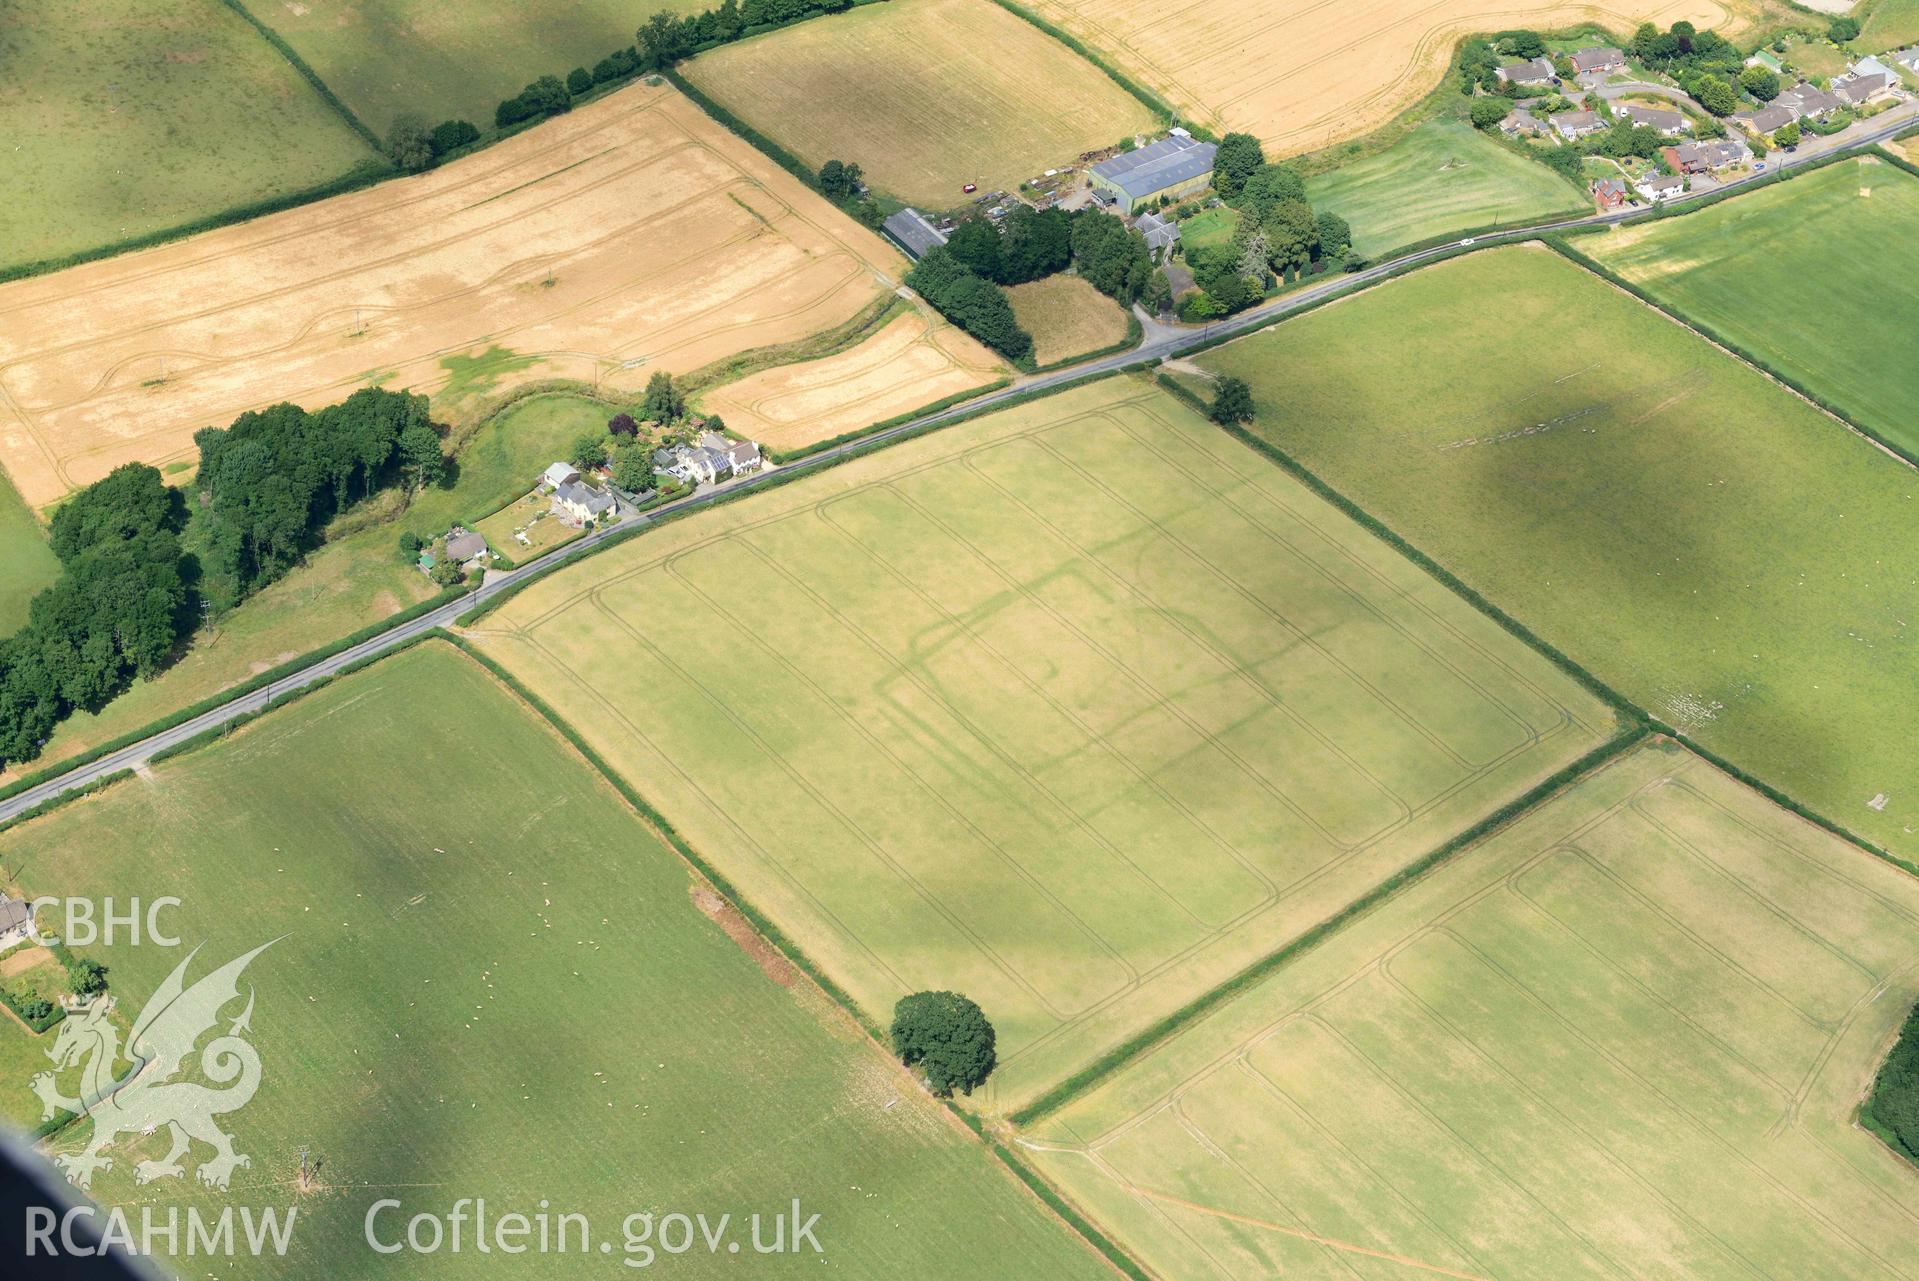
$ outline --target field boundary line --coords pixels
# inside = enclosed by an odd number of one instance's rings
[[[381,141],[338,96],[306,61],[273,29],[251,12],[242,0],[222,0],[223,4],[246,22],[293,67],[356,134],[360,136],[376,153],[385,154]]]
[[[1051,1115],[1209,1012],[1242,994],[1295,957],[1315,947],[1347,923],[1396,896],[1398,892],[1450,861],[1453,856],[1497,831],[1647,738],[1652,728],[1642,720],[1633,720],[1607,741],[1558,770],[1380,882],[1347,904],[1236,974],[1129,1039],[1010,1116],[1013,1125],[1026,1126]]]
[[[1143,85],[1112,65],[1098,52],[1070,33],[1015,0],[990,0],[994,4],[1033,26],[1096,68],[1165,124],[1181,123],[1183,113],[1155,91]],[[1203,141],[1217,141],[1218,137],[1209,126],[1194,120],[1186,120],[1184,125]]]
[[[741,914],[756,933],[797,968],[868,1036],[875,1049],[889,1061],[893,1060],[883,1032],[865,1016],[853,999],[817,967],[816,963],[714,867],[552,707],[487,654],[453,631],[435,630],[418,639],[440,639],[479,666],[553,729],[629,804],[644,823],[699,876]],[[1036,1198],[1118,1271],[1134,1281],[1150,1281],[1149,1275],[1129,1256],[1021,1164],[982,1128],[975,1117],[949,1100],[943,1100],[947,1110],[986,1144]]]
[[[1662,302],[1634,282],[1554,236],[1544,236],[1541,242],[1569,261],[1625,293],[1782,388],[1904,466],[1919,470],[1919,458],[1849,418],[1845,412],[1760,356],[1701,321],[1687,317],[1671,304]]]
[[[1221,430],[1279,465],[1403,554],[1506,630],[1536,650],[1625,717],[1678,742],[1715,767],[1799,817],[1918,878],[1919,864],[1887,850],[1770,784],[1632,702],[1526,626],[1277,446],[1238,424],[1217,424]],[[1196,394],[1164,373],[1155,375],[1160,385],[1210,418],[1209,409]],[[1542,242],[1551,245],[1551,237],[1539,237]]]

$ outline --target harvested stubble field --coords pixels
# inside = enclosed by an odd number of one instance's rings
[[[624,1216],[641,1211],[728,1214],[745,1242],[748,1216],[805,1207],[836,1276],[897,1278],[900,1257],[963,1258],[983,1278],[1061,1277],[1092,1281],[1111,1274],[950,1117],[688,871],[597,773],[472,660],[436,643],[390,658],[226,739],[4,836],[0,855],[52,894],[176,897],[181,948],[124,945],[88,951],[109,965],[114,991],[137,1008],[195,944],[192,978],[275,937],[245,976],[256,997],[249,1038],[263,1062],[258,1096],[222,1121],[251,1160],[226,1194],[201,1189],[193,1176],[135,1186],[134,1162],[165,1153],[165,1136],[122,1138],[92,1192],[107,1205],[299,1206],[294,1242],[285,1257],[244,1258],[249,1277],[337,1278],[385,1272],[362,1235],[369,1206],[382,1197],[402,1200],[378,1222],[388,1240],[418,1211],[445,1215],[460,1197],[485,1197],[489,1214],[577,1211],[615,1254],[522,1254],[510,1270],[537,1278],[621,1275]],[[470,1221],[463,1251],[404,1256],[406,1276],[499,1276],[498,1259],[473,1249]],[[693,1277],[742,1274],[725,1249],[653,1261]],[[820,1255],[762,1256],[741,1252],[769,1277],[818,1276]],[[0,1080],[0,1115],[38,1119],[25,1074]],[[302,1195],[290,1186],[301,1144],[319,1157],[322,1189]],[[55,1152],[77,1148],[85,1129],[56,1141]],[[205,1259],[177,1260],[186,1276],[205,1271]]]
[[[731,429],[776,450],[791,451],[845,434],[993,381],[1007,371],[1001,361],[982,345],[923,306],[901,312],[872,335],[843,353],[757,372],[698,397],[701,410],[720,414]]]
[[[903,444],[757,498],[668,526],[533,586],[479,624],[478,641],[565,717],[709,859],[881,1023],[908,990],[951,987],[979,999],[998,1028],[1000,1068],[977,1103],[988,1112],[1012,1108],[1311,926],[1605,737],[1611,712],[1428,576],[1160,390],[1115,378]]]
[[[1919,257],[1908,249],[1919,242],[1919,180],[1873,156],[1838,163],[1681,218],[1659,220],[1579,241],[1582,250],[1680,314],[1698,321],[1791,377],[1860,425],[1909,452],[1919,454],[1919,368],[1909,342],[1887,340],[1888,335],[1919,332]],[[1873,298],[1880,321],[1861,327],[1857,319],[1860,298]]]
[[[1201,356],[1202,367],[1252,383],[1260,433],[1627,697],[1802,804],[1910,859],[1919,859],[1919,475],[1870,442],[1631,296],[1542,247],[1486,250],[1406,277]]]
[[[1772,805],[1667,741],[1614,761],[1153,1050],[1034,1130],[1026,1155],[1161,1277],[1176,1281],[1266,1277],[1542,1281],[1633,1276],[1713,1280],[1769,1276],[1875,1281],[1908,1275],[1919,1197],[1914,1172],[1851,1117],[1919,987],[1919,882]]]
[[[128,460],[162,463],[193,458],[192,432],[280,399],[316,407],[373,380],[426,392],[469,390],[468,365],[488,369],[487,390],[555,375],[631,390],[659,368],[679,373],[750,347],[791,340],[843,322],[895,287],[904,259],[670,89],[636,85],[437,171],[147,251],[0,288],[0,459],[30,504],[43,506]],[[440,396],[435,411],[458,416],[459,396]]]
[[[590,68],[617,49],[634,43],[636,28],[653,12],[695,13],[714,5],[711,0],[460,0],[307,0],[283,4],[258,3],[256,10],[360,118],[382,136],[397,116],[410,113],[431,122],[464,117],[483,129],[491,127],[496,104],[544,73],[565,77],[574,66]]]
[[[982,191],[1003,190],[1154,125],[1152,113],[1075,52],[987,0],[890,0],[720,47],[685,64],[684,73],[700,90],[814,168],[833,158],[860,163],[869,182],[886,193],[934,210],[964,203],[963,184],[975,181]]]
[[[1025,0],[1036,13],[1067,31],[1198,121],[1215,129],[1247,131],[1281,153],[1305,152],[1368,133],[1425,96],[1441,79],[1461,38],[1475,32],[1515,27],[1556,28],[1592,21],[1623,32],[1648,19],[1663,26],[1682,18],[1729,33],[1728,8],[1718,0],[1630,0],[1616,8],[1579,0],[1528,0],[1502,5],[1480,0],[1445,0],[1435,5],[1414,5],[1402,0],[1362,0],[1337,7],[1235,0],[1197,5],[1190,0]]]
[[[1063,273],[1012,287],[1006,291],[1019,325],[1034,337],[1034,357],[1040,365],[1052,364],[1111,347],[1126,337],[1129,316],[1117,303],[1080,277]]]
[[[1584,211],[1590,203],[1577,190],[1542,164],[1534,163],[1458,120],[1436,120],[1424,123],[1388,149],[1308,180],[1308,194],[1315,208],[1337,213],[1350,223],[1358,252],[1375,259],[1416,243],[1490,225],[1540,221],[1555,214]]]
[[[0,269],[88,250],[341,178],[361,163],[384,163],[271,44],[219,0],[0,0],[0,171],[7,196],[0,204]]]

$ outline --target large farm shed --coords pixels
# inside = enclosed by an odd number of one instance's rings
[[[1174,129],[1168,136],[1149,145],[1092,165],[1089,174],[1094,191],[1128,214],[1164,199],[1177,199],[1200,192],[1211,184],[1215,150],[1214,144],[1198,142],[1182,129]]]

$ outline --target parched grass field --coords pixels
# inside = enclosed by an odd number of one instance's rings
[[[1007,368],[991,351],[923,306],[902,311],[873,334],[842,353],[764,370],[721,386],[697,398],[701,410],[720,414],[731,429],[776,450],[794,450],[848,433],[993,381]]]
[[[746,1214],[787,1210],[798,1196],[837,1276],[897,1277],[900,1257],[963,1258],[981,1278],[1097,1278],[1111,1274],[962,1128],[688,872],[601,777],[473,661],[437,643],[389,659],[231,737],[4,836],[0,854],[52,893],[180,897],[172,916],[187,947],[204,943],[192,975],[277,937],[246,974],[256,997],[250,1036],[264,1067],[259,1095],[225,1121],[251,1162],[226,1194],[202,1192],[189,1177],[135,1187],[132,1162],[165,1149],[164,1137],[126,1140],[93,1192],[107,1203],[300,1206],[288,1257],[246,1261],[246,1275],[329,1279],[392,1270],[364,1244],[362,1224],[374,1200],[398,1197],[409,1214],[484,1195],[491,1215],[551,1207],[586,1214],[613,1257],[525,1253],[509,1269],[534,1278],[621,1274],[621,1222],[629,1212],[730,1214],[744,1240]],[[123,1000],[142,1003],[186,949],[123,945],[95,950]],[[498,1258],[474,1251],[469,1229],[464,1252],[402,1258],[397,1276],[497,1276]],[[740,1276],[738,1258],[656,1257],[675,1274]],[[756,1274],[818,1276],[820,1255],[754,1256]],[[301,1144],[318,1156],[325,1190],[302,1196],[289,1186]],[[7,1115],[22,1118],[25,1077],[0,1081]]]
[[[1919,533],[1919,476],[1864,439],[1630,296],[1542,247],[1484,251],[1411,275],[1199,357],[1203,368],[1248,379],[1260,413],[1255,429],[1626,696],[1797,801],[1913,860],[1919,853]]]
[[[1158,1275],[1173,1281],[1226,1278],[1446,1278],[1548,1281],[1635,1276],[1711,1281],[1769,1275],[1859,1281],[1907,1275],[1919,1201],[1914,1170],[1853,1121],[1853,1112],[1919,988],[1919,882],[1771,805],[1668,741],[1621,758],[1336,934],[1035,1128],[1024,1153]]]
[[[532,586],[478,624],[477,640],[563,716],[879,1022],[909,990],[950,987],[978,999],[998,1028],[1000,1068],[976,1105],[1008,1111],[1308,928],[1607,736],[1611,711],[1425,574],[1162,391],[1129,379],[1113,379],[923,437],[744,502],[672,524]]]
[[[987,0],[890,0],[720,47],[685,64],[683,74],[707,95],[814,168],[833,158],[860,163],[871,185],[902,200],[938,210],[964,203],[963,184],[974,181],[982,191],[1006,189],[1155,124],[1147,109],[1070,49]]]
[[[1263,0],[1223,0],[1200,7],[1185,0],[1026,0],[1037,14],[1068,32],[1201,123],[1218,130],[1249,131],[1280,155],[1309,151],[1368,133],[1418,101],[1440,81],[1462,36],[1477,32],[1517,27],[1551,29],[1592,21],[1624,33],[1646,19],[1664,27],[1682,18],[1729,35],[1747,24],[1730,19],[1741,6],[1730,0],[1629,0],[1615,7],[1585,0],[1524,0],[1499,5],[1482,0],[1447,0],[1423,6],[1400,0],[1360,0],[1334,10],[1322,5],[1275,5]]]
[[[0,638],[11,634],[27,622],[29,604],[33,596],[59,576],[59,566],[35,517],[4,478],[0,476]]]
[[[1708,327],[1793,378],[1857,423],[1909,452],[1919,453],[1919,369],[1909,344],[1885,340],[1888,333],[1910,333],[1919,327],[1919,257],[1894,247],[1919,243],[1919,180],[1874,157],[1838,162],[1800,178],[1676,219],[1664,219],[1583,239],[1579,248],[1679,313]],[[1872,319],[1861,325],[1856,299],[1873,298]]]
[[[1879,0],[1872,9],[1855,44],[1861,49],[1882,51],[1906,46],[1919,40],[1919,0]]]
[[[695,13],[712,6],[703,0],[460,0],[305,0],[301,3],[260,4],[255,12],[278,32],[371,129],[383,136],[396,116],[411,112],[431,124],[447,118],[466,118],[484,130],[492,126],[495,106],[543,73],[565,77],[574,66],[591,67],[618,48],[633,45],[637,27],[654,12]]]
[[[1114,301],[1079,276],[1059,274],[1012,287],[1006,291],[1019,325],[1033,336],[1035,360],[1045,366],[1111,347],[1124,339],[1128,330],[1128,313]]]
[[[271,45],[220,0],[0,0],[0,173],[5,176],[6,199],[0,202],[0,270],[102,246],[338,179],[362,163],[384,163]]]
[[[1407,245],[1490,225],[1538,221],[1557,213],[1582,211],[1589,205],[1574,188],[1546,167],[1515,154],[1466,124],[1455,120],[1434,120],[1423,124],[1387,150],[1308,179],[1308,194],[1315,208],[1337,213],[1350,223],[1358,252],[1375,259]]]
[[[396,550],[403,531],[430,540],[456,522],[470,522],[531,489],[546,466],[564,453],[583,430],[602,425],[613,410],[583,395],[549,394],[525,399],[486,419],[464,443],[457,456],[454,484],[418,494],[400,511],[390,490],[352,513],[353,528],[341,528],[302,565],[199,634],[186,654],[151,681],[138,682],[95,714],[78,711],[61,723],[41,756],[24,768],[34,772],[120,737],[267,670],[430,598],[439,590]],[[490,524],[480,532],[500,537],[497,549],[520,561],[534,553],[510,543],[511,524],[500,530]]]
[[[40,508],[130,459],[165,464],[193,459],[192,432],[280,399],[311,406],[332,402],[372,380],[436,394],[436,413],[458,417],[464,392],[559,376],[630,390],[661,369],[680,373],[750,347],[794,339],[842,323],[894,288],[905,261],[878,236],[860,227],[670,89],[635,85],[439,170],[151,250],[0,288],[0,460],[30,504]]]

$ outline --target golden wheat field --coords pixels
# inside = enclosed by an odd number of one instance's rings
[[[326,404],[369,382],[442,394],[441,409],[516,381],[562,376],[627,389],[661,368],[678,374],[751,347],[789,341],[843,323],[895,288],[905,260],[878,236],[859,227],[669,88],[637,85],[442,169],[173,244],[0,287],[0,460],[30,505],[42,508],[132,459],[182,471],[194,460],[193,432],[270,403]]]
[[[890,0],[724,46],[686,63],[685,74],[701,91],[813,167],[835,158],[860,164],[873,185],[901,199],[938,210],[964,203],[963,184],[1004,190],[1155,124],[1147,109],[1075,52],[987,0]]]
[[[1443,0],[1435,5],[1397,0],[1358,0],[1340,5],[1315,0],[1030,0],[1035,11],[1082,40],[1200,122],[1214,128],[1250,132],[1281,153],[1305,152],[1366,133],[1412,104],[1439,81],[1460,38],[1472,33],[1523,26],[1546,30],[1592,21],[1624,33],[1646,19],[1665,25],[1681,19],[1727,31],[1734,14],[1721,0],[1510,0]]]
[[[829,357],[775,367],[724,385],[700,399],[701,409],[722,415],[729,427],[777,450],[795,450],[847,433],[988,383],[1006,371],[1004,366],[991,352],[960,330],[919,308],[900,314],[858,345]]]

